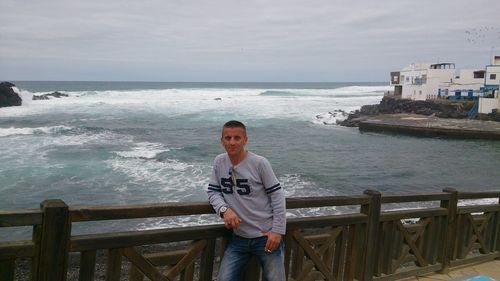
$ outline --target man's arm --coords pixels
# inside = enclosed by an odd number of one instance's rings
[[[214,162],[212,172],[210,177],[208,186],[207,191],[208,198],[210,203],[217,214],[218,215],[220,216],[220,208],[227,205],[222,194],[222,190],[217,174],[217,164],[215,160]]]
[[[212,173],[209,182],[207,192],[208,198],[210,203],[217,214],[217,215],[221,216],[221,207],[228,207],[223,217],[226,228],[238,228],[241,220],[239,218],[236,213],[233,212],[229,207],[222,194],[222,189],[218,180],[217,174],[216,170],[217,170],[216,162],[214,161]]]
[[[268,237],[266,245],[266,250],[274,251],[278,247],[281,240],[281,236],[286,233],[286,203],[284,193],[284,191],[275,175],[269,162],[266,158],[262,165],[262,169],[261,171],[266,193],[270,199],[273,212],[273,223],[271,231],[264,234]]]

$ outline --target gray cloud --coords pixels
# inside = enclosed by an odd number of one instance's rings
[[[467,38],[466,31],[487,26],[500,28],[498,17],[500,2],[495,0],[459,1],[309,1],[302,0],[246,1],[233,0],[211,1],[207,0],[193,1],[65,1],[3,0],[0,5],[0,79],[35,80],[42,79],[61,80],[137,80],[182,81],[387,81],[388,71],[397,70],[412,62],[444,60],[456,62],[459,68],[482,67],[488,62],[492,47],[500,53],[500,37],[493,31],[481,31],[488,40],[482,38],[473,44]]]

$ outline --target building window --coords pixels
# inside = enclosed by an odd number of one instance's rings
[[[496,74],[490,74],[490,80],[495,80],[496,78]]]
[[[474,79],[481,79],[485,78],[485,71],[476,71],[472,74],[474,74]]]
[[[422,95],[422,91],[420,89],[419,91],[419,95]]]

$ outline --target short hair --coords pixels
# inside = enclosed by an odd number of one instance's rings
[[[227,122],[226,122],[223,127],[223,129],[226,128],[242,128],[244,131],[246,136],[246,126],[241,122],[236,120],[232,120]]]

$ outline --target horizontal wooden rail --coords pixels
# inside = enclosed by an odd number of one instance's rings
[[[400,203],[413,202],[430,201],[449,200],[451,196],[449,193],[430,193],[426,194],[409,194],[387,195],[383,195],[381,198],[381,203]]]
[[[25,240],[21,241],[5,242],[0,242],[0,259],[14,258],[25,257],[30,257],[34,256],[34,245],[33,241]]]
[[[493,205],[484,205],[466,206],[462,206],[458,207],[458,214],[474,213],[479,212],[492,212],[499,211],[500,209],[500,204],[497,204]]]
[[[355,213],[356,214],[338,215],[327,216],[315,217],[310,217],[296,218],[288,219],[287,226],[287,230],[310,228],[329,226],[349,225],[352,224],[366,223],[368,219],[367,215],[363,214]]]
[[[205,226],[201,226],[185,227],[155,230],[133,231],[108,233],[102,234],[78,235],[72,237],[71,242],[70,250],[74,252],[101,249],[119,248],[151,244],[158,244],[162,243],[215,238],[228,235],[231,233],[222,225],[207,225]]]
[[[473,199],[492,198],[500,198],[500,191],[489,191],[485,192],[459,192],[458,195],[458,199]]]
[[[367,196],[362,195],[360,196],[335,196],[317,197],[313,198],[309,197],[301,197],[287,198],[286,205],[287,209],[309,208],[316,207],[342,206],[351,205],[355,205],[368,204],[369,200]]]
[[[289,268],[289,278],[312,279],[319,277],[318,273],[340,280],[393,280],[440,270],[446,272],[449,267],[500,258],[500,191],[462,193],[450,188],[438,193],[412,194],[382,194],[369,189],[361,195],[287,198],[287,209],[354,206],[334,215],[320,215],[308,217],[291,217],[287,218],[286,250],[285,255]],[[119,280],[122,257],[134,264],[130,269],[131,280],[142,280],[143,275],[164,278],[154,266],[164,266],[169,262],[173,267],[168,272],[170,278],[181,276],[179,280],[188,281],[199,275],[198,281],[210,281],[222,250],[225,246],[231,233],[222,223],[218,224],[80,235],[71,236],[72,222],[83,222],[211,214],[215,218],[214,210],[207,201],[197,202],[103,206],[80,205],[68,207],[62,200],[50,200],[42,202],[40,210],[0,210],[0,227],[32,226],[33,230],[32,240],[0,242],[0,280],[14,280],[13,273],[18,264],[17,258],[31,258],[32,277],[39,281],[64,281],[63,277],[67,276],[68,252],[79,252],[81,256],[80,269],[80,281],[92,280],[96,263],[96,253],[103,250],[107,257],[107,280]],[[380,211],[383,204],[437,201],[435,205],[409,209]],[[457,207],[458,199],[476,199],[495,198],[495,203]],[[165,251],[152,247],[153,253],[149,252],[149,245],[161,244],[171,250]],[[194,258],[200,259],[197,273],[193,274],[195,269]]]
[[[24,226],[38,225],[42,223],[42,212],[39,210],[0,210],[0,227]]]
[[[207,202],[202,202],[174,203],[156,204],[120,205],[107,207],[99,206],[78,206],[70,207],[70,219],[74,222],[88,221],[109,220],[158,217],[191,215],[202,214],[207,214],[214,213],[212,206]]]
[[[380,217],[380,221],[391,221],[403,219],[407,219],[424,217],[437,216],[443,216],[447,215],[448,210],[445,208],[430,208],[426,209],[403,210],[395,211],[386,211],[381,213]]]
[[[103,207],[104,206],[74,206],[69,208],[70,212],[70,220],[74,222],[127,219],[160,217],[208,214],[214,213],[212,206],[206,201],[200,202],[173,203],[157,204],[120,205]],[[369,197],[363,196],[341,196],[319,197],[309,197],[287,198],[286,204],[288,209],[324,207],[354,205],[367,204]]]

